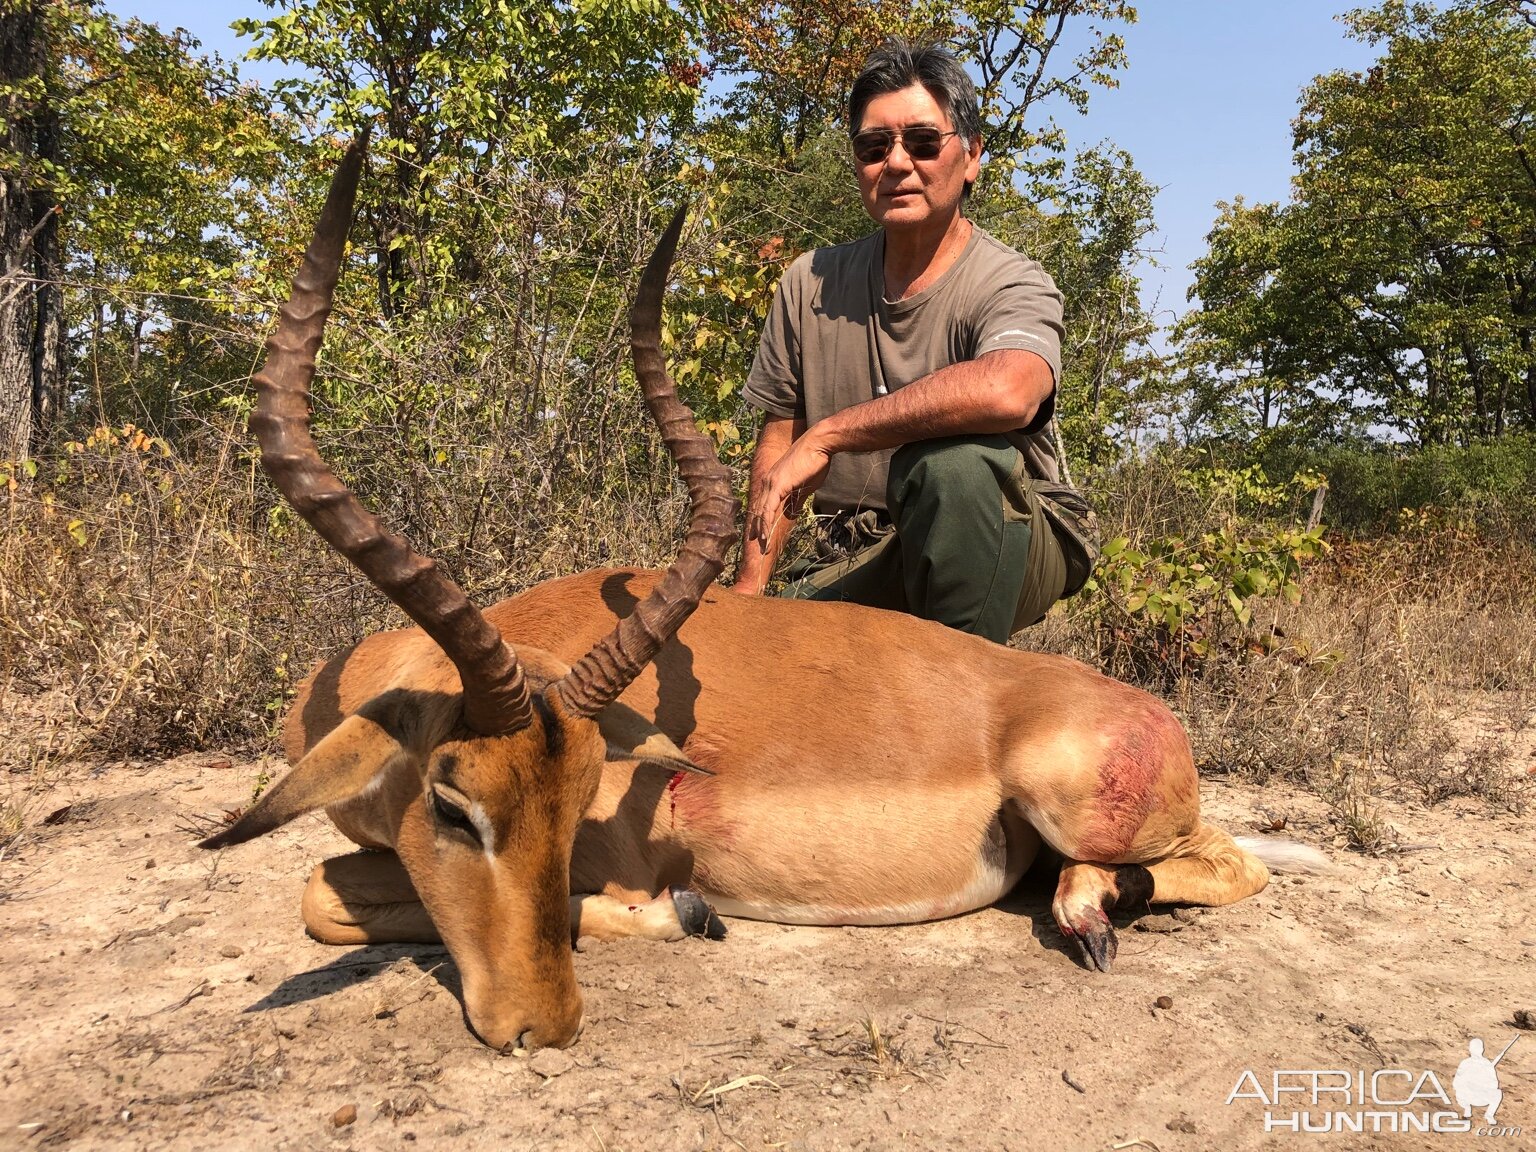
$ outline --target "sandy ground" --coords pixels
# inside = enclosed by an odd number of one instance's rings
[[[1117,969],[1105,977],[1081,969],[1049,920],[1047,879],[1033,875],[1002,905],[967,917],[905,928],[811,929],[733,921],[727,941],[593,943],[575,957],[587,1001],[587,1029],[574,1049],[529,1058],[493,1055],[466,1031],[447,954],[432,947],[329,948],[305,938],[297,920],[301,887],[314,862],[348,847],[321,817],[307,817],[269,837],[213,856],[192,846],[197,831],[249,798],[257,766],[205,754],[162,763],[83,766],[59,779],[32,829],[0,861],[0,912],[5,978],[0,989],[0,1147],[207,1149],[482,1147],[786,1149],[1236,1149],[1306,1145],[1325,1138],[1265,1130],[1265,1113],[1325,1118],[1334,1108],[1294,1094],[1273,1110],[1250,1094],[1279,1070],[1432,1071],[1446,1093],[1473,1036],[1493,1053],[1520,1036],[1498,1069],[1505,1096],[1496,1121],[1524,1132],[1481,1139],[1481,1147],[1536,1148],[1536,1033],[1515,1031],[1514,1012],[1536,1009],[1536,816],[1497,815],[1475,801],[1383,809],[1409,851],[1379,860],[1343,852],[1325,807],[1310,794],[1205,783],[1206,811],[1236,833],[1282,815],[1290,835],[1325,848],[1340,864],[1337,876],[1283,879],[1234,908],[1152,915],[1123,930]],[[1326,1137],[1333,1148],[1452,1148],[1480,1139],[1471,1133]],[[1255,1073],[1249,1096],[1227,1103],[1245,1070]]]

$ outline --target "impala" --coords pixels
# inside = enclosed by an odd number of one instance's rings
[[[992,904],[1014,885],[1044,843],[1063,859],[1052,914],[1092,967],[1107,970],[1117,947],[1109,912],[1142,910],[1150,901],[1227,904],[1265,886],[1266,863],[1200,817],[1196,772],[1182,725],[1158,699],[1065,658],[1018,651],[904,615],[849,605],[741,597],[715,586],[738,516],[727,473],[675,394],[658,349],[662,297],[683,214],[675,217],[645,269],[632,311],[634,364],[647,403],[689,489],[693,512],[678,560],[664,573],[603,569],[549,582],[480,612],[437,566],[370,516],[321,459],[308,432],[309,387],[346,240],[364,150],[359,140],[343,160],[260,372],[254,427],[274,483],[308,521],[420,626],[373,635],[318,667],[301,686],[284,730],[291,769],[230,827],[203,842],[209,849],[241,843],[319,807],[364,851],[323,862],[312,875],[302,903],[308,931],[326,943],[442,940],[460,970],[468,1024],[491,1047],[567,1045],[579,1034],[583,1011],[570,951],[575,935],[723,936],[715,913],[799,924],[890,924],[946,917]],[[1270,845],[1271,862],[1316,863],[1310,849]]]

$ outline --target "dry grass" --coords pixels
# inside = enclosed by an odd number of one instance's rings
[[[26,802],[8,799],[0,803],[0,859],[20,837],[26,825]]]
[[[226,433],[203,465],[188,465],[131,433],[104,434],[60,459],[49,481],[11,492],[5,506],[8,532],[0,551],[0,659],[16,670],[10,694],[51,695],[72,713],[70,753],[101,752],[125,756],[174,751],[214,742],[257,743],[269,733],[292,665],[301,668],[313,645],[338,642],[341,622],[316,593],[316,575],[338,567],[308,547],[284,549],[281,540],[262,529],[263,513],[250,470],[238,464],[232,438]]]
[[[315,661],[378,629],[408,622],[304,526],[281,511],[248,459],[237,459],[233,429],[224,428],[217,453],[191,464],[116,435],[65,459],[61,483],[13,491],[5,501],[6,533],[0,548],[0,663],[15,670],[7,694],[34,698],[48,694],[70,711],[77,742],[70,752],[108,752],[115,756],[162,754],[214,744],[261,748],[269,745],[291,687]],[[662,562],[683,502],[658,478],[659,498],[553,494],[539,512],[571,526],[518,540],[501,509],[480,514],[491,547],[482,552],[439,555],[483,604],[542,579],[606,561]]]
[[[1185,719],[1201,772],[1232,775],[1261,783],[1277,778],[1304,784],[1328,801],[1345,840],[1361,851],[1389,851],[1395,835],[1379,816],[1377,799],[1386,795],[1431,805],[1466,796],[1503,810],[1523,811],[1533,793],[1525,759],[1515,756],[1516,740],[1534,719],[1536,683],[1536,550],[1523,543],[1498,544],[1457,531],[1337,545],[1332,556],[1305,576],[1300,605],[1273,603],[1255,614],[1256,644],[1228,648],[1195,668],[1177,670],[1171,701]],[[1031,643],[1100,663],[1112,656],[1089,613],[1080,606],[1054,614]]]

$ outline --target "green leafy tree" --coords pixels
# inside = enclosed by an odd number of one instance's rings
[[[1040,261],[1056,281],[1065,299],[1063,369],[1058,406],[1062,439],[1074,458],[1093,464],[1108,463],[1120,456],[1125,432],[1137,421],[1137,389],[1141,381],[1158,373],[1157,357],[1144,344],[1156,326],[1141,303],[1138,268],[1149,256],[1146,243],[1154,228],[1153,201],[1157,190],[1137,169],[1131,156],[1123,150],[1105,144],[1074,156],[1069,179],[1043,207],[1015,189],[996,189],[973,206],[980,225]]]
[[[721,103],[726,114],[718,127],[734,129],[766,155],[794,168],[806,147],[844,114],[848,92],[868,52],[888,36],[947,35],[953,27],[937,5],[906,0],[878,0],[862,4],[839,0],[754,0],[723,7],[707,38],[713,75],[732,84]]]
[[[1177,325],[1179,385],[1186,395],[1186,434],[1203,442],[1242,446],[1286,436],[1316,443],[1362,436],[1371,411],[1364,403],[1350,404],[1344,382],[1346,333],[1328,328],[1333,376],[1319,379],[1317,347],[1325,326],[1320,318],[1318,297],[1336,289],[1316,263],[1314,238],[1305,230],[1316,222],[1304,213],[1284,211],[1276,204],[1245,205],[1241,199],[1218,206],[1221,214],[1207,239],[1210,250],[1193,265],[1201,307]],[[1369,339],[1362,316],[1349,319]]]
[[[249,361],[250,347],[235,349],[227,338],[230,295],[251,269],[242,257],[244,238],[270,227],[270,185],[285,139],[258,89],[242,85],[227,64],[200,56],[191,37],[107,14],[94,2],[57,1],[9,9],[5,26],[12,47],[28,28],[35,60],[30,75],[0,86],[0,98],[10,106],[11,139],[4,154],[6,283],[0,291],[7,348],[31,329],[30,378],[7,353],[0,375],[7,398],[31,395],[31,428],[24,438],[14,415],[7,419],[13,453],[36,448],[69,391],[94,397],[115,389],[134,419],[156,421],[166,413],[168,393],[195,387],[192,380],[223,379]],[[145,357],[160,359],[153,372]]]
[[[1379,62],[1365,73],[1339,72],[1320,77],[1306,92],[1295,128],[1298,171],[1290,205],[1225,206],[1194,269],[1200,306],[1179,329],[1197,403],[1219,423],[1261,428],[1298,420],[1321,432],[1348,411],[1420,443],[1462,442],[1536,424],[1536,167],[1528,143],[1536,112],[1536,32],[1515,3],[1471,0],[1445,8],[1393,0],[1344,17],[1352,35],[1383,49]]]
[[[305,74],[280,84],[281,95],[294,114],[349,136],[365,124],[381,125],[374,153],[386,158],[384,178],[365,190],[363,209],[372,242],[380,303],[386,316],[396,316],[437,295],[451,279],[473,279],[480,267],[469,238],[487,226],[476,188],[501,167],[576,168],[616,140],[666,136],[689,122],[701,82],[695,39],[713,0],[509,0],[490,5],[474,0],[264,0],[276,15],[236,22],[237,31],[255,38],[252,57],[304,66]]]
[[[956,27],[954,39],[962,58],[977,71],[989,161],[982,180],[984,187],[1001,187],[1021,178],[1026,189],[1039,198],[1049,197],[1065,176],[1068,135],[1050,108],[1059,100],[1080,114],[1087,112],[1093,87],[1118,88],[1118,72],[1129,64],[1123,40],[1115,26],[1136,24],[1139,10],[1125,0],[1037,0],[1024,4],[985,0],[964,0],[953,8]],[[1068,56],[1065,44],[1076,44],[1075,52]]]

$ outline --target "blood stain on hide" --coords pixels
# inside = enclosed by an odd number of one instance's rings
[[[696,776],[680,772],[673,775],[667,785],[671,810],[672,825],[675,830],[679,819],[697,835],[706,837],[717,846],[726,847],[736,839],[735,828],[724,818],[720,808],[720,794],[713,778]]]
[[[677,789],[687,775],[679,770],[670,777],[666,786],[669,797],[671,827],[675,829],[676,823]]]
[[[1107,750],[1099,768],[1100,784],[1097,795],[1096,815],[1083,848],[1095,859],[1111,860],[1128,850],[1138,832],[1156,805],[1158,782],[1166,770],[1173,739],[1183,740],[1182,730],[1171,714],[1156,710],[1123,725]]]

